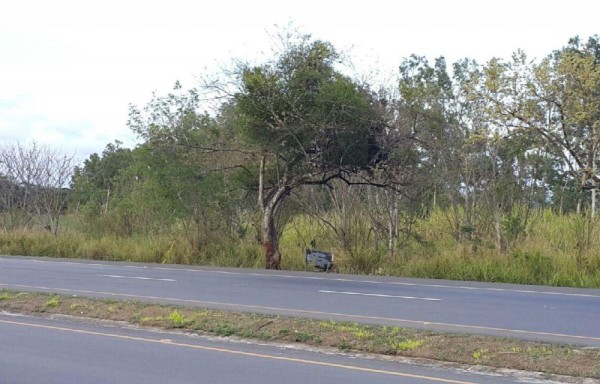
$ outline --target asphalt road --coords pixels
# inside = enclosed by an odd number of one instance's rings
[[[201,268],[190,267],[97,262],[2,256],[0,260],[0,288],[52,292],[88,296],[121,298],[145,301],[329,319],[402,326],[456,332],[499,335],[534,340],[596,346],[600,346],[600,289],[577,289],[395,278],[277,271]]]
[[[311,352],[282,347],[239,343],[189,336],[182,334],[76,323],[65,320],[10,316],[0,313],[0,384],[79,384],[110,383],[114,384],[217,383],[271,384],[340,383],[348,384],[391,383],[451,383],[455,384],[532,382],[514,375],[509,377],[469,371],[352,357],[340,354]]]

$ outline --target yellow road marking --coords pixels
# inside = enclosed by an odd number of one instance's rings
[[[357,366],[325,362],[321,361],[279,356],[214,347],[203,346],[178,342],[174,342],[168,339],[155,339],[140,337],[123,335],[55,326],[5,320],[0,319],[0,323],[66,332],[72,333],[107,337],[126,340],[137,341],[158,344],[215,352],[274,360],[335,368],[371,373],[388,375],[446,383],[459,384],[477,384],[472,382],[447,379],[437,377],[405,373],[399,372],[368,368]]]
[[[176,298],[162,297],[100,291],[81,290],[64,288],[54,288],[23,285],[13,285],[0,283],[0,286],[18,288],[49,291],[56,292],[55,291],[85,294],[95,294],[134,299],[160,300],[200,305],[229,307],[234,309],[238,308],[272,311],[282,313],[292,313],[308,315],[325,316],[333,316],[359,320],[370,320],[392,322],[419,325],[432,325],[458,329],[466,329],[488,331],[496,331],[516,334],[542,336],[547,336],[600,342],[600,337],[587,336],[523,330],[484,326],[458,324],[404,319],[398,318],[362,315],[347,314],[343,313],[296,309],[244,304],[239,304]]]

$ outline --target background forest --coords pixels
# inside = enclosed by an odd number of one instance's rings
[[[342,57],[331,44],[304,36],[291,36],[281,42],[282,49],[260,65],[240,63],[220,74],[203,78],[199,86],[185,91],[178,82],[170,95],[154,95],[145,107],[131,106],[128,124],[141,141],[133,150],[112,142],[77,166],[70,157],[40,145],[7,144],[0,148],[0,252],[4,254],[61,256],[97,259],[304,270],[304,249],[311,248],[334,252],[338,272],[587,287],[600,287],[600,227],[595,213],[600,137],[600,40],[572,38],[566,46],[535,62],[518,50],[510,60],[492,59],[483,65],[467,59],[448,65],[442,56],[432,61],[415,55],[402,61],[393,84],[374,84],[351,77]]]

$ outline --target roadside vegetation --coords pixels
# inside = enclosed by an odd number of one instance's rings
[[[17,292],[0,290],[0,310],[39,316],[61,315],[126,322],[137,326],[154,327],[203,335],[240,338],[287,344],[299,343],[321,348],[331,348],[350,353],[367,353],[425,359],[473,365],[478,365],[591,378],[600,378],[600,349],[530,342],[494,337],[439,333],[394,327],[363,325],[355,323],[326,320],[314,320],[186,307],[145,304],[134,302],[87,298],[50,294]]]
[[[378,247],[372,238],[354,238],[350,247],[346,248],[316,219],[306,216],[297,216],[287,224],[280,241],[282,252],[287,256],[281,267],[290,270],[306,270],[304,248],[310,245],[308,239],[316,239],[323,248],[334,252],[337,272],[344,273],[388,275],[429,278],[595,288],[600,287],[600,253],[594,251],[600,247],[600,228],[593,228],[590,248],[582,252],[578,252],[578,238],[582,219],[578,214],[558,215],[547,209],[532,219],[535,223],[527,237],[509,249],[498,251],[493,245],[469,240],[456,240],[445,231],[444,212],[436,212],[423,219],[416,220],[413,225],[421,236],[418,240],[410,239],[398,245],[392,256],[386,247]],[[74,217],[68,216],[64,221],[75,227],[66,227],[57,237],[45,231],[23,230],[0,234],[0,254],[47,256],[100,260],[258,268],[264,267],[264,256],[254,233],[242,237],[215,235],[199,248],[193,247],[182,233],[173,232],[150,235],[140,234],[122,237],[108,234],[100,235],[87,234],[76,226]]]
[[[415,55],[401,61],[396,79],[388,84],[375,83],[353,74],[341,55],[330,43],[287,31],[279,41],[281,48],[259,64],[239,63],[220,74],[202,74],[199,86],[186,90],[177,82],[169,95],[154,95],[145,106],[131,106],[128,124],[141,140],[136,148],[124,148],[116,141],[74,168],[72,159],[40,145],[8,144],[0,147],[0,253],[6,254],[303,270],[305,248],[334,252],[338,272],[600,288],[600,222],[596,213],[600,133],[600,43],[598,35],[585,40],[576,37],[541,60],[532,61],[521,51],[508,60],[492,59],[483,65],[467,59],[448,65],[442,56],[432,61]]]

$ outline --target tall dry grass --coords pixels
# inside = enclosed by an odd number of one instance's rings
[[[299,215],[289,222],[282,233],[280,244],[283,256],[282,268],[292,270],[302,270],[306,268],[304,261],[304,249],[314,246],[318,249],[334,252],[337,272],[510,283],[600,288],[600,222],[577,214],[558,215],[549,210],[534,213],[522,236],[502,249],[497,249],[493,240],[484,237],[476,239],[457,239],[452,236],[443,212],[433,212],[428,218],[418,220],[413,227],[414,235],[397,244],[395,251],[390,253],[385,240],[377,239],[369,225],[368,216],[351,219],[351,236],[341,236],[330,228],[332,224],[349,225],[335,221],[341,218],[328,217],[329,225],[314,217]],[[93,235],[71,226],[55,236],[46,231],[20,230],[0,233],[0,254],[45,256],[101,260],[261,268],[264,261],[260,245],[252,234],[242,236],[234,234],[211,235],[210,241],[203,242],[201,246],[192,246],[186,237],[176,228],[162,234],[129,236]]]

